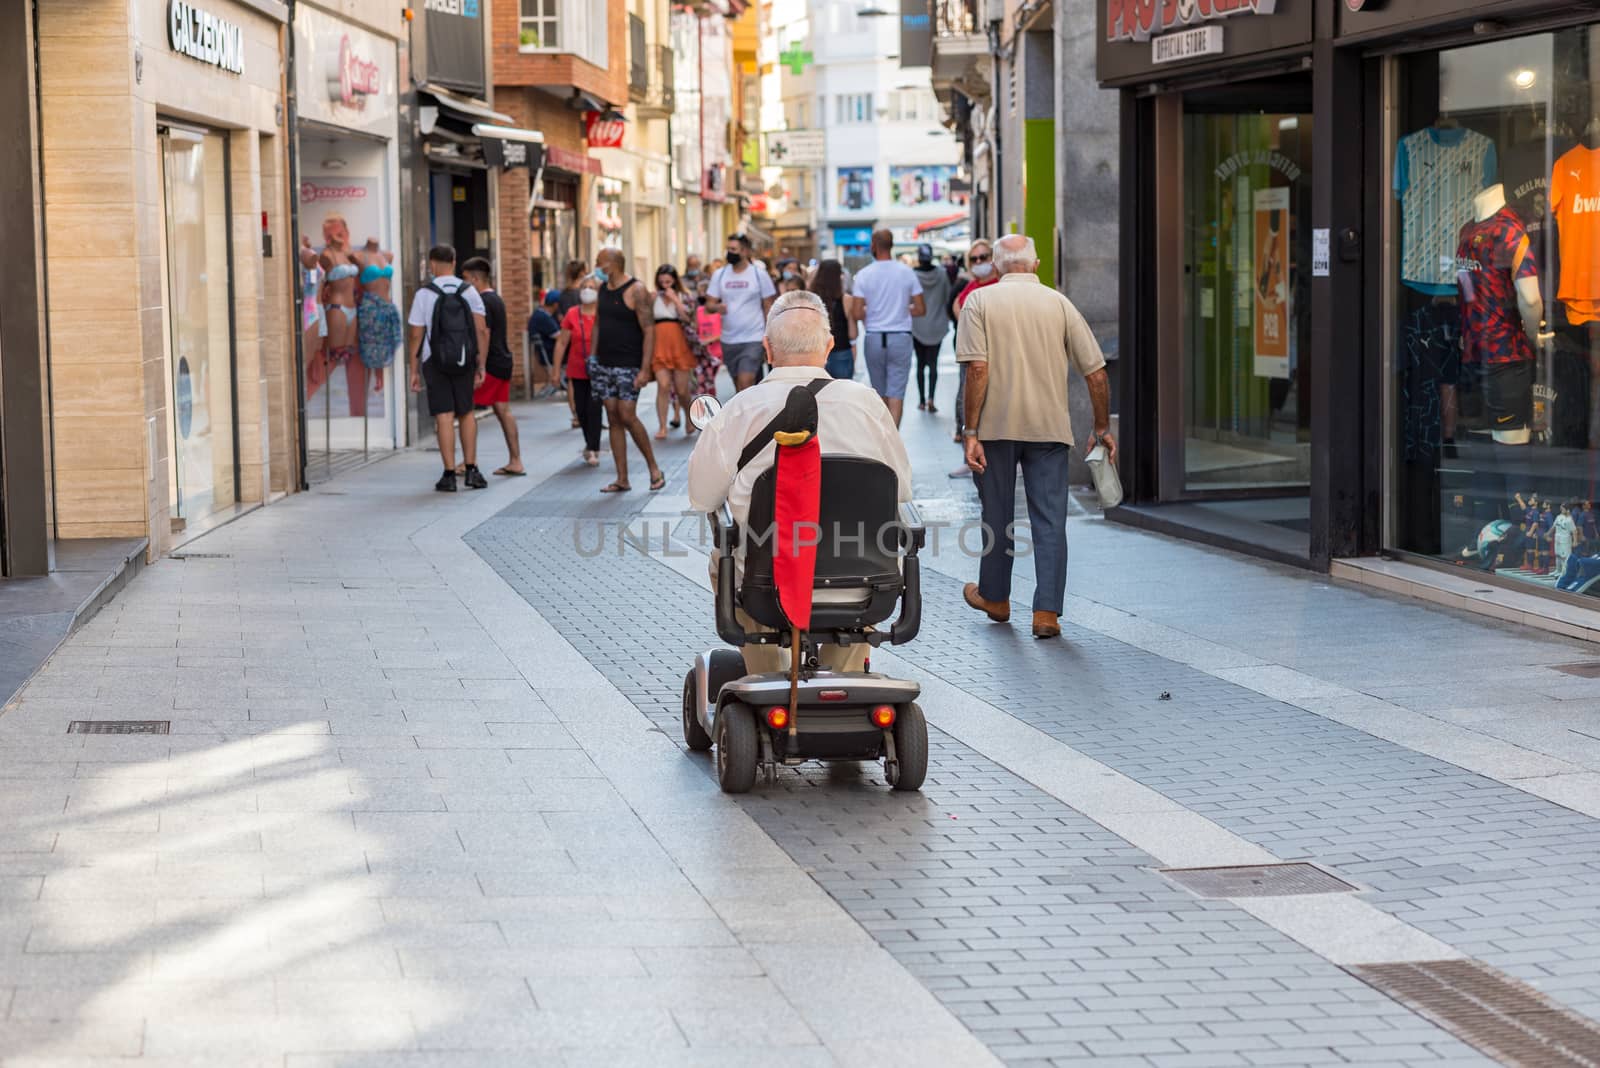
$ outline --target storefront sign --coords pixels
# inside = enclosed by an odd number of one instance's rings
[[[181,0],[171,0],[168,10],[169,42],[173,50],[202,62],[236,74],[242,74],[244,69],[244,47],[241,27]]]
[[[424,0],[420,12],[424,27],[425,52],[424,61],[424,81],[480,97],[486,93],[483,29],[479,0]]]
[[[589,156],[551,144],[547,149],[546,166],[575,173],[587,173],[597,175],[603,173],[600,161]]]
[[[1177,33],[1159,36],[1152,40],[1152,62],[1158,64],[1189,59],[1207,55],[1221,54],[1224,50],[1224,27],[1214,25],[1198,27]]]
[[[397,115],[395,43],[307,5],[296,6],[294,28],[296,36],[298,105],[299,117],[329,125],[358,130],[387,139],[395,136]]]
[[[1258,377],[1286,379],[1290,377],[1289,358],[1289,337],[1292,326],[1289,269],[1290,196],[1287,187],[1256,190],[1253,197],[1254,231],[1253,297],[1254,311],[1254,374]]]
[[[871,228],[841,228],[832,230],[832,236],[836,246],[865,246],[870,244],[871,238]]]
[[[622,148],[625,132],[625,122],[620,118],[607,118],[599,111],[587,111],[585,115],[585,137],[590,148]]]
[[[765,143],[766,165],[779,167],[808,167],[825,165],[826,134],[820,130],[767,131],[763,136]]]
[[[925,67],[931,65],[931,23],[928,0],[902,0],[900,10],[900,67]]]
[[[1107,39],[1144,41],[1153,35],[1229,17],[1247,15],[1269,15],[1275,13],[1277,0],[1107,0]]]

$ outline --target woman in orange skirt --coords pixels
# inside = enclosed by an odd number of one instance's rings
[[[681,409],[692,396],[691,377],[697,365],[695,350],[697,339],[694,322],[694,303],[688,297],[675,266],[661,265],[656,274],[656,292],[654,300],[655,337],[652,364],[658,389],[656,399],[659,427],[655,437],[659,440],[668,438],[669,394],[677,410],[670,424],[674,428],[680,424]],[[694,431],[691,423],[685,435]]]

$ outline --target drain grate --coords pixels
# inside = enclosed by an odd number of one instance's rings
[[[1600,1067],[1600,1025],[1562,1008],[1536,990],[1480,962],[1466,960],[1350,966],[1346,971],[1504,1064],[1531,1068]]]
[[[1313,865],[1303,862],[1268,865],[1173,869],[1161,869],[1161,873],[1200,898],[1268,897],[1353,892],[1358,888]]]
[[[211,560],[232,559],[232,554],[228,553],[185,552],[171,554],[170,558],[176,560]]]
[[[170,733],[170,721],[140,720],[74,720],[69,723],[68,733],[91,734],[136,734],[165,735]]]
[[[1552,665],[1553,670],[1574,676],[1585,678],[1600,678],[1600,661],[1588,661],[1557,665]]]

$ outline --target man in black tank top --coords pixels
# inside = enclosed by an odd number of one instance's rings
[[[594,395],[601,400],[606,411],[611,447],[617,471],[616,479],[600,491],[607,493],[630,491],[627,466],[627,438],[631,435],[644,458],[650,474],[650,490],[660,490],[666,482],[655,458],[649,435],[635,412],[639,391],[651,380],[654,332],[651,294],[625,271],[625,259],[618,249],[603,249],[596,258],[597,269],[607,280],[600,286],[587,369]]]

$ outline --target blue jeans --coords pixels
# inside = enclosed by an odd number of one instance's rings
[[[832,378],[848,380],[853,378],[854,372],[854,353],[853,348],[840,349],[836,348],[831,352],[826,361],[825,369]]]
[[[1017,469],[1020,465],[1027,499],[1031,545],[1022,551],[1033,555],[1036,581],[1033,610],[1060,614],[1064,607],[1067,561],[1066,521],[1069,504],[1068,461],[1070,446],[1064,443],[999,440],[982,442],[986,460],[985,472],[974,475],[986,532],[979,572],[979,594],[987,600],[1010,601],[1014,540],[1010,533],[1014,518]]]

